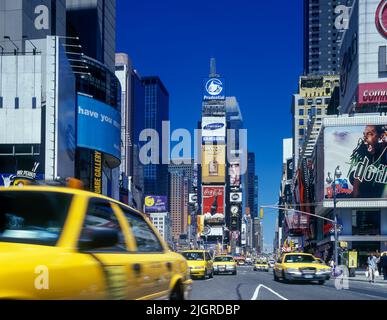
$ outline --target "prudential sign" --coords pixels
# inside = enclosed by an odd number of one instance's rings
[[[223,78],[206,78],[204,82],[204,100],[225,100],[225,82]]]

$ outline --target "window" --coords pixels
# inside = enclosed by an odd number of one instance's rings
[[[125,208],[121,208],[126,216],[130,225],[133,235],[136,241],[137,247],[137,251],[141,253],[159,253],[163,252],[163,248],[158,238],[145,220],[141,215],[131,211]]]
[[[303,99],[299,99],[298,101],[298,105],[302,106],[305,105],[305,100]]]
[[[6,191],[0,193],[0,242],[22,243],[55,246],[59,238],[63,228],[72,199],[71,195],[52,192],[10,192]]]
[[[308,105],[312,105],[313,103],[313,99],[308,99],[307,102]]]
[[[127,252],[126,243],[121,228],[113,210],[109,202],[103,200],[97,199],[90,199],[84,223],[81,234],[80,240],[86,240],[90,231],[94,228],[100,228],[113,229],[118,231],[119,235],[119,239],[118,243],[113,246],[109,247],[99,248],[95,251],[102,252]]]
[[[302,126],[304,125],[304,119],[299,119],[299,125]]]
[[[373,211],[352,211],[352,235],[379,235],[381,230],[380,231],[380,226],[381,218],[380,211],[377,210]]]
[[[302,116],[304,115],[304,109],[299,109],[299,115]]]
[[[299,129],[299,134],[300,136],[304,136],[304,129]]]

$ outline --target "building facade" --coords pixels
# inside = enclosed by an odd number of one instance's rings
[[[342,41],[344,33],[347,27],[349,18],[350,10],[353,0],[337,0],[333,1],[319,0],[304,0],[304,75],[317,74],[338,74],[340,69],[340,45]]]
[[[162,146],[165,144],[162,140],[163,122],[169,121],[169,94],[159,77],[143,77],[141,80],[145,90],[144,129],[150,130],[157,135],[157,141],[159,153],[155,156],[156,163],[153,162],[149,164],[144,165],[144,184],[145,194],[160,195],[168,196],[168,163],[164,157],[163,159],[163,150]],[[145,143],[140,143],[140,147]]]

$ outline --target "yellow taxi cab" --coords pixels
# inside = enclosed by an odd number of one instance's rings
[[[191,277],[199,277],[205,279],[208,277],[212,279],[214,274],[213,263],[212,258],[209,252],[205,250],[187,250],[182,252],[182,254],[187,261],[190,271]]]
[[[269,272],[269,266],[268,262],[261,260],[257,260],[254,265],[254,271],[262,271]]]
[[[274,280],[277,281],[280,279],[287,282],[296,281],[318,281],[319,284],[324,284],[326,280],[330,280],[331,268],[318,262],[314,256],[310,254],[304,253],[286,253],[280,257],[275,265],[273,270],[274,276]]]
[[[180,255],[171,251],[148,219],[141,213],[128,206],[107,197],[76,189],[41,186],[28,186],[22,187],[0,188],[0,299],[37,299],[41,300],[62,299],[82,300],[91,299],[187,299],[191,289],[192,282],[186,260]]]
[[[231,275],[236,275],[237,273],[237,264],[233,257],[228,255],[218,255],[220,256],[215,256],[213,263],[214,274],[229,273],[233,274]]]

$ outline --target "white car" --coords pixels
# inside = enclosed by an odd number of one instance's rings
[[[270,268],[274,268],[275,262],[274,260],[269,260],[269,262],[268,263]]]

